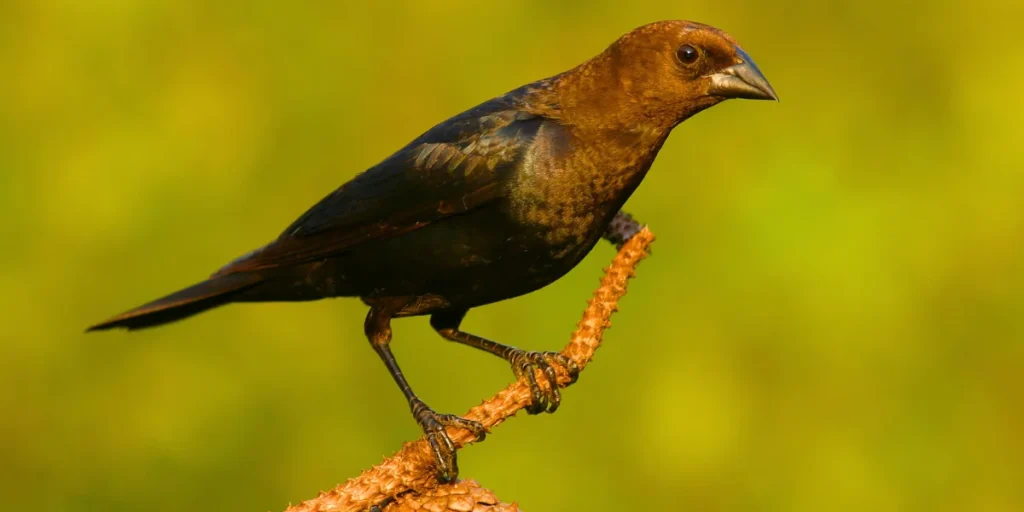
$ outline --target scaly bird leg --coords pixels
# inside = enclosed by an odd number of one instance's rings
[[[531,405],[525,409],[530,414],[537,414],[543,412],[553,413],[559,406],[561,397],[557,383],[554,365],[564,366],[574,381],[579,371],[577,365],[569,358],[557,352],[540,352],[526,351],[464,332],[458,329],[467,310],[434,313],[430,320],[432,327],[445,339],[471,346],[498,356],[508,361],[517,377],[526,377],[531,390]],[[538,383],[535,373],[539,368],[549,384],[547,392],[543,391]]]
[[[372,346],[382,360],[410,405],[414,418],[423,430],[434,453],[438,467],[437,476],[440,481],[445,483],[456,480],[458,471],[456,448],[444,428],[451,426],[467,429],[475,435],[478,440],[482,440],[487,432],[479,422],[467,420],[453,414],[439,414],[425,404],[411,389],[389,347],[392,335],[390,324],[392,313],[383,309],[371,308],[364,324],[365,332]]]
[[[609,241],[619,249],[633,236],[642,229],[643,225],[636,221],[631,215],[624,211],[619,211],[608,226],[602,237]]]

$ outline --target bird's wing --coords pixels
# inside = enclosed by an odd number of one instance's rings
[[[235,261],[218,271],[217,275],[301,264],[334,256],[366,241],[395,236],[430,224],[446,217],[470,211],[501,196],[504,179],[515,168],[546,118],[516,109],[512,100],[507,97],[500,97],[441,123],[387,159],[356,177],[327,196],[300,217],[274,242]]]

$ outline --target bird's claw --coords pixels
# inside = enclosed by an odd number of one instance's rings
[[[447,433],[446,428],[451,427],[461,428],[470,431],[478,441],[482,441],[486,435],[486,429],[481,423],[463,418],[452,414],[440,414],[423,405],[416,417],[423,430],[434,455],[437,468],[437,477],[443,484],[456,480],[459,471],[457,462],[456,447]]]
[[[556,365],[564,366],[571,377],[570,383],[575,382],[579,372],[578,366],[572,359],[560,353],[554,352],[542,352],[517,350],[510,358],[513,370],[518,377],[525,377],[530,387],[531,395],[531,404],[526,408],[527,414],[537,414],[543,412],[553,413],[559,408],[561,398],[555,370]],[[544,377],[548,384],[547,392],[540,387],[535,374],[535,370],[541,370]]]

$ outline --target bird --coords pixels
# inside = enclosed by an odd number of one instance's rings
[[[574,377],[579,370],[571,360],[556,352],[526,351],[460,330],[461,323],[469,309],[534,292],[558,280],[578,264],[603,237],[620,245],[637,224],[621,208],[644,178],[672,130],[683,121],[729,98],[779,100],[763,73],[732,36],[719,29],[694,21],[669,20],[650,23],[624,34],[596,56],[567,71],[518,87],[439,123],[403,147],[325,196],[269,243],[228,263],[203,281],[89,327],[88,332],[118,328],[134,330],[170,323],[229,303],[307,301],[336,297],[358,297],[369,307],[363,333],[399,387],[432,449],[438,479],[444,483],[458,476],[456,450],[445,428],[465,428],[480,440],[487,434],[481,424],[432,409],[413,392],[390,348],[392,319],[428,315],[430,325],[442,337],[507,359],[515,375],[527,380],[532,394],[528,413],[554,412],[562,401],[554,377],[558,365]],[[538,370],[549,385],[542,389],[534,373]]]

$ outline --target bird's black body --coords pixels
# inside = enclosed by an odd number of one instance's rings
[[[650,156],[629,166],[614,163],[599,169],[596,162],[572,158],[586,142],[552,118],[522,110],[534,94],[549,87],[547,79],[516,90],[445,121],[322,200],[286,229],[278,240],[222,269],[219,274],[259,273],[265,281],[239,294],[237,301],[310,300],[338,296],[359,296],[371,305],[381,301],[404,302],[394,316],[426,314],[448,309],[462,310],[531,292],[555,281],[578,264],[601,237],[613,217],[650,166],[657,149],[642,152]],[[622,188],[601,186],[590,179],[599,174],[633,177]],[[610,149],[622,140],[602,140],[606,155],[621,154]],[[654,138],[647,144],[660,146],[661,140]],[[631,144],[642,143],[636,138],[624,138]]]
[[[579,185],[559,198],[536,194],[537,187],[547,181],[569,182],[593,173],[593,163],[569,161],[570,147],[582,145],[568,129],[549,119],[519,111],[514,106],[533,86],[512,92],[435,127],[386,160],[350,181],[289,226],[278,241],[224,268],[220,273],[259,272],[265,281],[241,294],[238,301],[304,300],[340,296],[359,296],[369,303],[400,298],[409,300],[394,315],[424,314],[443,309],[465,309],[535,291],[559,279],[591,250],[650,164],[652,157],[624,171],[637,176],[632,186],[617,190]],[[347,233],[350,228],[365,229],[357,243],[336,245],[335,232]]]
[[[526,352],[460,331],[459,324],[469,309],[534,291],[560,278],[581,261],[605,233],[627,199],[643,179],[672,129],[685,119],[729,97],[776,98],[756,66],[728,35],[708,26],[685,22],[660,22],[643,27],[623,37],[603,53],[568,72],[523,86],[442,122],[378,164],[352,179],[313,206],[271,243],[228,264],[205,281],[125,313],[90,329],[143,328],[175,321],[230,302],[297,301],[346,296],[359,297],[371,307],[364,326],[367,337],[399,385],[435,451],[442,479],[452,478],[457,472],[454,449],[443,427],[460,426],[484,435],[478,424],[432,411],[412,392],[390,350],[392,317],[430,314],[432,325],[443,337],[502,356],[531,384],[534,412],[553,411],[560,403],[552,365],[575,366],[560,354]],[[542,393],[533,371],[540,370],[552,386]]]
[[[565,129],[547,119],[514,108],[528,87],[490,101],[438,125],[321,201],[285,230],[281,237],[266,248],[240,260],[222,271],[229,274],[252,265],[267,276],[267,282],[244,293],[241,300],[272,300],[313,299],[335,296],[358,296],[369,302],[401,297],[410,299],[410,305],[396,315],[424,314],[447,308],[469,308],[526,293],[552,282],[574,266],[600,236],[603,227],[593,225],[594,237],[551,244],[543,239],[544,226],[524,217],[516,204],[518,176],[539,172],[536,160],[525,158],[541,140],[547,146],[566,145]],[[367,232],[357,243],[334,247],[332,233],[348,230],[350,225]],[[269,259],[269,267],[260,268]]]

